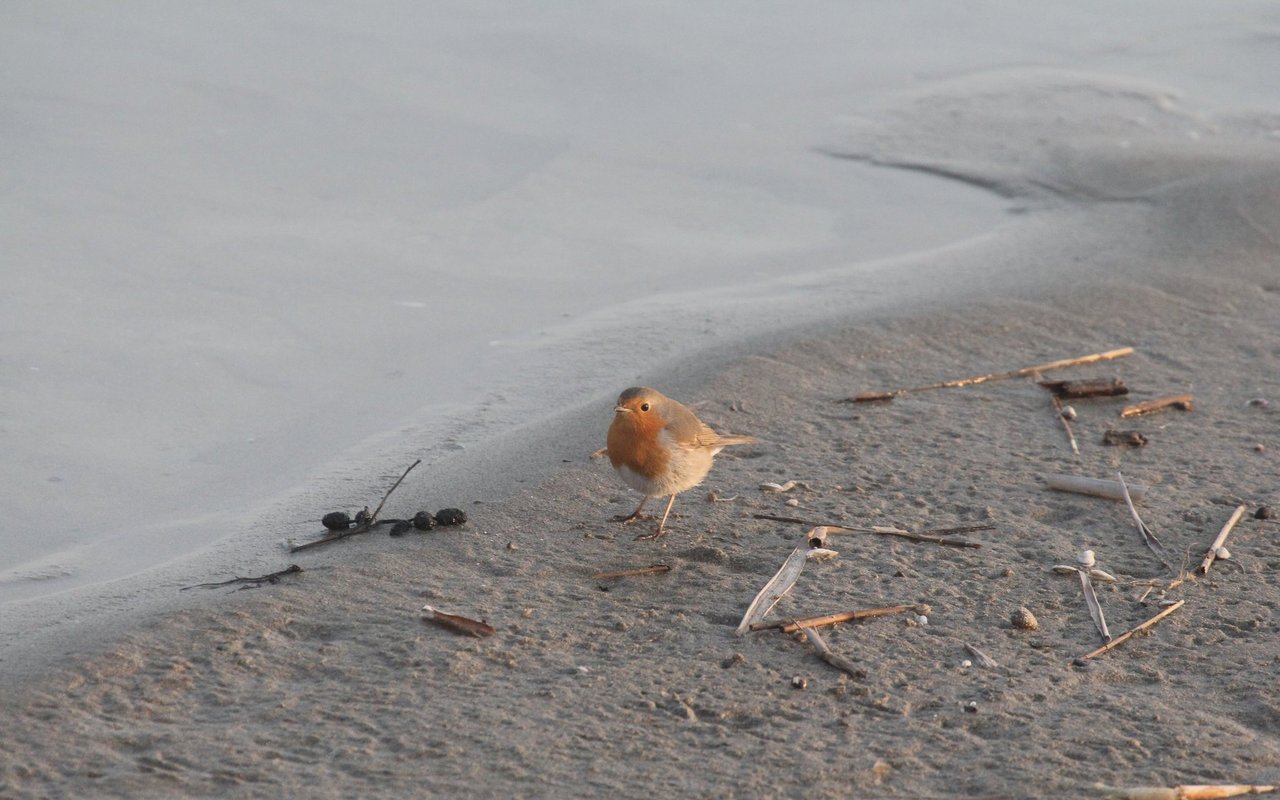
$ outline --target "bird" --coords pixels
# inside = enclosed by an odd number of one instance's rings
[[[677,495],[701,483],[710,471],[714,456],[727,446],[756,443],[756,437],[739,435],[720,435],[703,422],[686,406],[654,389],[642,386],[628,388],[621,393],[615,406],[613,420],[608,430],[605,452],[614,468],[626,484],[644,495],[640,503],[630,515],[614,518],[620,522],[629,523],[642,518],[641,511],[650,497],[671,496],[655,532],[637,539],[656,539],[664,535],[666,522]]]

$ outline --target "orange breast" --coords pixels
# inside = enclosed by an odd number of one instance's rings
[[[615,469],[624,465],[632,471],[652,480],[667,472],[669,457],[665,449],[659,445],[658,434],[663,426],[657,415],[638,416],[634,413],[616,413],[607,435],[608,456]]]

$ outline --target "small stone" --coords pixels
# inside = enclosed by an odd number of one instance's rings
[[[506,549],[510,551],[518,550],[519,549],[518,545],[514,542],[507,542]]]
[[[349,529],[352,523],[351,517],[346,512],[331,512],[324,515],[322,522],[325,528],[332,531],[336,531]]]
[[[463,524],[467,522],[467,516],[465,512],[460,509],[454,508],[445,508],[436,512],[435,517],[438,523],[443,526],[454,526]]]
[[[437,518],[429,512],[425,511],[420,511],[415,514],[412,520],[413,527],[421,531],[429,531],[437,526]]]
[[[1258,508],[1254,515],[1256,519],[1266,520],[1275,518],[1276,514],[1275,510],[1267,506],[1263,506]]]
[[[1025,607],[1020,607],[1011,614],[1011,621],[1014,627],[1020,629],[1033,631],[1038,629],[1038,621],[1031,611]]]
[[[929,622],[928,617],[925,615],[921,614],[916,616],[916,621],[918,625],[923,626],[927,626]]]
[[[808,679],[802,676],[793,676],[791,683],[792,687],[800,690],[806,689],[808,685]]]
[[[963,707],[966,713],[975,713],[979,710],[976,701],[971,701]]]
[[[1261,443],[1256,443],[1253,448],[1255,452],[1261,453],[1265,451],[1265,445]]]
[[[735,666],[741,665],[746,663],[746,659],[741,653],[735,653],[730,657],[723,660],[720,665],[723,669],[728,669]]]
[[[1219,546],[1214,552],[1217,559],[1224,560],[1229,560],[1233,557],[1227,547],[1223,546]]]
[[[1072,406],[1068,405],[1063,407],[1061,414],[1062,417],[1067,420],[1075,420],[1078,416],[1076,411]]]
[[[1269,406],[1269,401],[1264,398],[1255,398],[1248,401],[1248,405],[1252,407],[1262,408],[1264,409]]]
[[[406,520],[400,520],[395,522],[390,531],[390,537],[399,537],[404,535],[412,529],[412,524]]]
[[[791,498],[785,501],[785,503],[788,506],[794,508],[800,506],[799,500],[795,498]]]
[[[967,669],[972,667],[972,663],[971,660],[966,659],[961,662],[961,669]]]

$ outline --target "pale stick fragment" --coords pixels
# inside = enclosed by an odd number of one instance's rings
[[[1277,787],[1272,785],[1183,785],[1172,787],[1140,787],[1120,788],[1098,785],[1104,800],[1216,800],[1254,794],[1263,794],[1276,791]]]
[[[799,485],[796,480],[789,480],[782,484],[771,482],[764,482],[759,485],[760,490],[775,493],[785,493],[791,491]]]
[[[494,635],[497,631],[494,627],[484,622],[457,615],[441,612],[428,604],[423,606],[421,610],[426,614],[425,619],[435,622],[458,633],[474,636],[480,638]]]
[[[856,678],[864,677],[865,673],[850,660],[831,651],[818,632],[814,628],[804,627],[803,631],[810,642],[818,650],[820,658],[830,665]]]
[[[763,618],[795,584],[804,568],[810,549],[806,543],[794,549],[780,568],[753,599],[735,633],[740,636],[749,631],[751,624]]]
[[[1206,574],[1215,559],[1219,557],[1220,552],[1224,547],[1227,537],[1246,511],[1248,506],[1239,505],[1230,518],[1220,531],[1206,552],[1200,565],[1197,570],[1200,574]]]
[[[828,523],[824,524],[802,519],[761,513],[754,513],[753,518],[797,524],[826,527],[828,534],[859,533],[867,533],[899,537],[914,540],[959,547],[978,548],[982,547],[981,543],[947,537],[953,533],[994,529],[994,525],[971,526],[914,533],[890,527],[853,527]]]
[[[1102,609],[1094,591],[1088,571],[1082,569],[1078,571],[1083,593],[1093,621],[1103,638],[1105,642],[1110,642],[1112,638],[1108,630],[1105,618]]]
[[[781,628],[783,632],[792,632],[801,628],[828,626],[850,621],[909,612],[923,614],[931,613],[929,607],[924,604],[910,604],[841,612],[822,616],[798,619],[783,619],[752,623],[749,628],[753,631]]]
[[[1045,371],[1115,359],[1130,355],[1135,351],[1131,346],[1074,358],[1060,360],[1014,370],[945,381],[921,386],[878,392],[864,392],[848,399],[847,402],[862,402],[888,400],[905,394],[945,388],[958,388],[998,380],[1003,380],[1026,376]]]
[[[986,668],[994,668],[999,667],[997,663],[981,650],[974,646],[968,643],[964,643],[964,647],[968,653],[976,659],[980,665]]]
[[[645,567],[641,567],[608,572],[600,572],[593,574],[592,578],[597,580],[636,576],[640,576],[664,573],[671,571],[671,566],[664,564],[655,564]]]
[[[829,531],[827,526],[818,526],[811,529],[806,536],[807,542],[810,548],[824,548],[827,543],[827,538]]]
[[[1044,479],[1049,488],[1060,491],[1091,495],[1118,501],[1125,500],[1126,489],[1132,500],[1141,501],[1147,492],[1147,487],[1139,484],[1132,484],[1124,487],[1116,481],[1061,474],[1048,474]]]
[[[1080,452],[1077,441],[1067,416],[1064,412],[1063,404],[1057,395],[1050,395],[1055,409],[1056,415],[1064,428],[1068,438],[1073,454],[1079,456]]]
[[[1128,631],[1121,634],[1102,646],[1081,657],[1081,660],[1087,660],[1103,654],[1125,642],[1135,634],[1153,626],[1185,604],[1185,600],[1180,600],[1167,607],[1151,618]]]
[[[1191,411],[1193,407],[1193,398],[1191,394],[1183,394],[1146,401],[1125,406],[1120,412],[1122,419],[1146,414],[1172,407],[1185,411]]]
[[[1117,472],[1117,478],[1124,494],[1124,498],[1133,520],[1146,545],[1167,569],[1169,565],[1165,559],[1163,546],[1150,528],[1140,517],[1134,505],[1127,485],[1121,473]]]

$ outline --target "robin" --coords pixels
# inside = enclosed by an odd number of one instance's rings
[[[649,387],[633,387],[622,392],[614,409],[614,419],[608,431],[606,452],[612,465],[626,484],[644,495],[634,512],[614,520],[629,523],[641,518],[641,512],[649,497],[670,495],[670,499],[655,533],[637,538],[657,538],[665,535],[665,524],[677,495],[701,483],[709,472],[715,455],[726,446],[758,442],[751,436],[720,436],[685,406]]]

